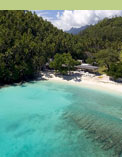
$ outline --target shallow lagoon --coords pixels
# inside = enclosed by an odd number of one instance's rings
[[[121,156],[122,148],[122,100],[121,96],[110,94],[106,92],[73,86],[68,85],[60,83],[55,83],[43,81],[41,82],[27,83],[21,86],[13,86],[5,88],[0,89],[0,157],[75,157],[102,157]]]

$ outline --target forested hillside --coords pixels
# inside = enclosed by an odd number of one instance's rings
[[[90,52],[96,52],[101,49],[110,48],[110,47],[114,49],[119,50],[122,48],[122,17],[116,17],[114,18],[108,19],[106,18],[98,23],[99,24],[93,25],[92,25],[83,31],[79,33],[79,35],[82,39],[83,42],[86,42],[87,48]]]
[[[59,30],[55,27],[49,22],[45,21],[41,18],[29,11],[0,11],[0,82],[3,83],[7,83],[16,82],[27,79],[32,77],[36,74],[41,70],[48,59],[48,58],[52,58],[56,53],[65,53],[69,52],[70,53],[75,57],[75,55],[80,57],[81,54],[82,57],[82,52],[80,46],[76,41],[75,37],[66,33],[65,33],[61,30]],[[76,55],[78,52],[80,55]]]
[[[122,56],[121,52],[122,48],[122,17],[118,17],[110,19],[105,19],[97,24],[89,27],[82,32],[77,35],[72,35],[62,31],[53,26],[50,22],[44,20],[40,17],[30,11],[0,11],[0,84],[18,82],[22,80],[26,80],[32,78],[42,69],[49,58],[54,58],[55,54],[59,53],[60,54],[66,53],[70,53],[73,59],[81,59],[87,62],[101,66],[105,67],[105,72],[117,78],[122,76]]]
[[[104,67],[106,73],[115,78],[122,77],[122,17],[116,17],[109,19],[105,18],[105,19],[101,21],[97,24],[93,26],[91,26],[84,30],[85,31],[80,32],[78,36],[81,41],[80,41],[84,46],[84,52],[87,56],[87,61],[91,63],[95,63],[102,67]]]

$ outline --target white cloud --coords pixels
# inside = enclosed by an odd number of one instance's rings
[[[40,18],[40,16],[43,17],[44,20],[52,21],[53,19],[53,17],[49,17],[49,12],[44,10],[32,10],[32,13],[36,12],[36,13]]]
[[[65,10],[61,15],[58,11],[57,15],[57,19],[55,20],[50,20],[54,25],[60,29],[67,30],[68,30],[73,27],[77,27],[77,28],[85,25],[94,24],[100,20],[101,20],[106,17],[110,18],[114,16],[122,16],[122,10],[72,10],[74,11],[69,10]]]

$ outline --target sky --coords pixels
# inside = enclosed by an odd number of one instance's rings
[[[39,16],[43,17],[43,19],[50,21],[53,25],[60,29],[64,29],[62,30],[66,31],[70,29],[73,27],[78,28],[87,25],[89,25],[97,23],[98,21],[103,19],[107,17],[108,18],[114,17],[117,16],[122,16],[122,10],[35,10],[36,14]]]

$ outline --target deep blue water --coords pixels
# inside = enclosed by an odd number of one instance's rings
[[[0,157],[109,157],[121,154],[122,126],[122,97],[116,95],[101,91],[93,90],[87,88],[83,88],[72,86],[60,83],[55,83],[43,81],[41,82],[27,83],[21,86],[12,86],[0,89]]]

